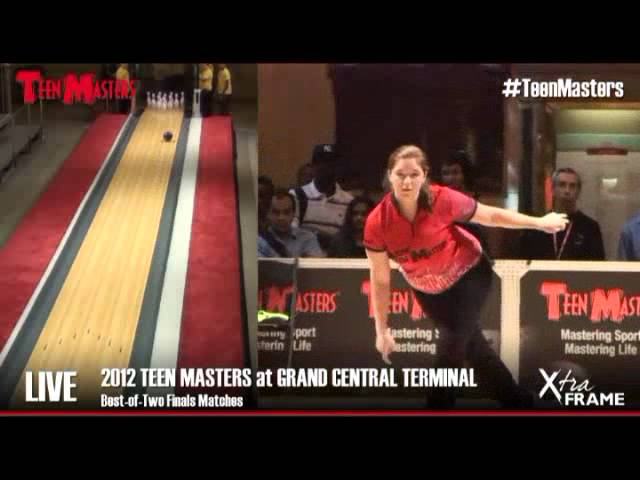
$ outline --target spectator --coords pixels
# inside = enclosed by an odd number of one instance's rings
[[[593,219],[581,212],[577,207],[577,202],[581,189],[581,179],[578,173],[572,168],[562,168],[555,171],[552,177],[553,187],[553,208],[555,212],[567,214],[569,222],[565,231],[554,234],[531,230],[526,231],[523,237],[521,254],[521,258],[545,260],[604,260],[605,256],[602,236],[599,224]]]
[[[314,176],[314,166],[310,163],[306,163],[298,169],[297,176],[297,180],[296,187],[300,186],[300,187],[305,185],[309,183],[313,180]]]
[[[472,169],[472,165],[465,151],[459,151],[455,153],[441,165],[440,172],[440,176],[442,184],[475,198],[478,196],[474,193],[474,175]]]
[[[289,191],[294,195],[296,202],[295,216],[293,226],[310,230],[316,233],[321,246],[327,251],[332,239],[338,232],[344,223],[347,207],[354,197],[349,193],[343,190],[337,182],[335,172],[337,165],[333,145],[319,145],[314,148],[312,161],[315,171],[314,179],[302,187],[298,187]]]
[[[188,63],[183,65],[182,78],[183,76],[183,88],[180,92],[184,92],[184,111],[185,117],[191,117],[193,114],[193,98],[196,81],[196,73],[197,67],[193,64]]]
[[[271,204],[271,200],[274,192],[274,186],[272,181],[268,176],[262,175],[258,177],[258,230],[259,234],[263,233],[266,229],[268,225],[268,220],[267,218]]]
[[[117,81],[123,85],[126,81],[127,87],[126,93],[128,91],[128,87],[130,79],[129,71],[129,67],[127,63],[121,63],[118,68],[115,75]],[[121,98],[117,100],[117,109],[118,113],[126,114],[130,113],[131,107],[131,100],[128,98]],[[126,91],[122,90],[123,94]]]
[[[284,189],[277,189],[273,195],[268,215],[269,225],[258,239],[258,257],[322,257],[326,256],[324,252],[319,246],[316,235],[312,232],[291,226],[294,213],[294,197]]]
[[[629,220],[624,226],[620,236],[618,248],[618,260],[635,261],[640,261],[640,212],[639,212]]]
[[[202,63],[199,66],[199,89],[201,90],[200,95],[200,108],[202,117],[207,117],[211,115],[211,111],[213,90],[213,68],[212,64]]]
[[[366,258],[366,251],[363,244],[364,228],[367,216],[374,207],[374,203],[369,197],[356,197],[348,206],[345,217],[345,221],[340,231],[333,240],[329,248],[329,256],[335,258]]]
[[[458,151],[443,163],[440,168],[440,179],[442,184],[478,200],[478,196],[474,191],[474,177],[472,165],[465,151]],[[483,249],[483,253],[490,257],[491,255],[487,238],[487,234],[483,226],[471,222],[467,222],[458,224],[472,234],[480,241]]]
[[[216,96],[216,102],[218,105],[218,114],[228,116],[230,113],[230,105],[232,93],[232,85],[231,74],[226,64],[218,64]]]

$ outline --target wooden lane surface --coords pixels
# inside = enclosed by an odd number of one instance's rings
[[[159,227],[166,192],[175,154],[183,116],[182,111],[147,111],[142,116],[108,188],[24,371],[72,370],[77,372],[75,392],[79,402],[86,406],[90,400],[94,407],[99,405],[100,393],[119,394],[122,389],[102,389],[101,368],[124,368],[128,366]],[[33,404],[25,404],[24,372],[14,396],[14,405],[23,408]],[[161,135],[168,130],[175,134],[171,142],[165,142]],[[63,406],[51,403],[50,407]]]

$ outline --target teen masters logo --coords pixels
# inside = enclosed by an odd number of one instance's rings
[[[96,100],[111,99],[129,99],[135,97],[136,93],[135,86],[135,80],[122,80],[108,79],[96,81],[95,74],[89,73],[78,75],[74,73],[66,74],[63,78],[53,79],[42,78],[41,72],[34,70],[21,70],[16,73],[16,81],[22,83],[24,87],[24,102],[31,105],[38,100],[62,100],[65,104],[70,105],[76,102],[83,102],[89,105],[94,104]]]

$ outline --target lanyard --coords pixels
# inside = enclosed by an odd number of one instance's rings
[[[559,251],[558,252],[557,239],[557,234],[555,233],[553,234],[554,246],[554,251],[556,255],[556,260],[559,260],[562,254],[570,234],[572,226],[572,222],[570,222],[565,235]]]

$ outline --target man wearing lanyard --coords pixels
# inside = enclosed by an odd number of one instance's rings
[[[555,171],[553,175],[553,211],[560,213],[566,213],[570,221],[565,231],[555,234],[548,234],[541,231],[529,230],[524,234],[521,249],[521,257],[532,260],[605,260],[604,246],[601,231],[598,223],[577,208],[577,201],[581,188],[581,179],[577,172],[571,168],[562,168]]]

